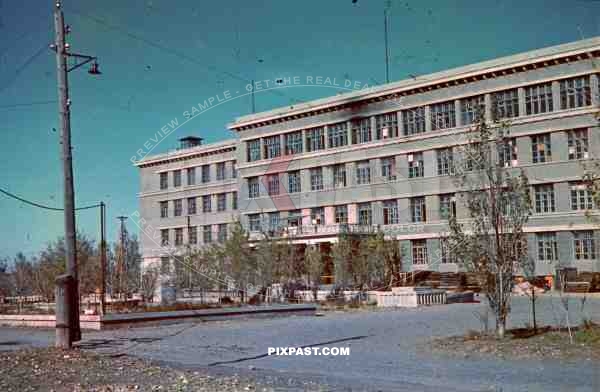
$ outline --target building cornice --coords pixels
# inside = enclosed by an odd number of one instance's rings
[[[201,157],[226,153],[235,151],[238,141],[237,139],[229,139],[224,141],[220,142],[203,145],[191,148],[178,150],[148,157],[134,163],[134,165],[141,168],[159,165],[172,162],[189,160]]]
[[[338,111],[361,104],[399,98],[404,96],[417,94],[443,88],[527,71],[580,60],[600,57],[600,36],[588,39],[536,50],[465,66],[388,84],[365,89],[337,96],[315,100],[305,103],[241,117],[227,127],[233,131],[242,131],[334,111]]]

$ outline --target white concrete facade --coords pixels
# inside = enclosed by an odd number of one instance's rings
[[[459,160],[457,147],[467,142],[466,135],[470,128],[468,107],[475,100],[485,105],[486,119],[491,120],[498,106],[511,113],[511,135],[515,138],[514,153],[508,164],[525,170],[532,185],[532,194],[551,201],[532,216],[527,227],[530,254],[537,262],[537,274],[551,274],[559,261],[585,271],[600,271],[598,226],[586,217],[585,196],[576,185],[583,173],[583,164],[600,153],[600,130],[597,117],[599,111],[600,37],[529,52],[310,102],[238,118],[228,127],[240,135],[237,139],[148,158],[138,163],[141,177],[140,216],[159,233],[150,240],[141,235],[145,261],[159,261],[165,254],[160,245],[160,230],[168,230],[170,241],[174,243],[177,229],[183,229],[183,237],[176,247],[180,251],[187,243],[186,198],[197,197],[197,214],[191,214],[191,225],[198,227],[198,246],[203,243],[202,227],[211,226],[213,242],[219,226],[239,219],[256,239],[262,231],[294,237],[294,241],[304,243],[335,242],[340,231],[363,232],[383,230],[387,236],[399,239],[404,250],[403,267],[406,271],[426,269],[452,272],[458,269],[440,250],[440,233],[447,231],[446,213],[459,189],[444,171],[444,156]],[[224,161],[229,174],[235,161],[239,175],[214,182],[216,165]],[[185,170],[196,166],[196,185],[187,185]],[[217,211],[217,194],[227,193],[227,210]],[[213,211],[202,214],[202,198],[211,194]],[[173,200],[183,200],[183,215],[173,218]],[[202,165],[210,165],[211,181],[201,183]],[[182,186],[172,187],[173,173],[182,169]],[[160,190],[160,175],[168,171],[169,187]],[[161,219],[161,202],[168,202],[169,216]],[[466,209],[455,206],[458,219],[466,219]],[[231,194],[238,194],[238,209],[231,209]]]

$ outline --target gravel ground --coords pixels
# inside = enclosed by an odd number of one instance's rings
[[[323,317],[296,317],[256,320],[237,320],[228,322],[192,323],[156,327],[86,333],[81,348],[100,354],[127,354],[182,369],[199,370],[222,376],[236,374],[259,381],[270,380],[275,386],[292,386],[302,389],[303,383],[312,382],[316,385],[328,385],[337,390],[476,391],[600,391],[600,366],[597,361],[563,362],[549,358],[538,360],[510,360],[499,358],[452,358],[418,349],[435,338],[462,335],[471,330],[481,330],[481,323],[473,313],[485,310],[484,304],[454,304],[452,305],[381,311],[325,312]],[[350,347],[350,356],[265,356],[269,347],[320,345],[332,347]],[[538,302],[539,325],[556,324],[563,319],[558,298],[543,296]],[[19,340],[21,344],[8,346],[14,348],[44,340],[42,331],[27,332],[11,329],[0,329],[0,340]],[[527,299],[514,297],[509,328],[522,327],[530,320]],[[586,316],[600,322],[600,298],[588,299],[585,310]],[[576,324],[581,315],[574,299],[569,318]]]
[[[161,366],[146,360],[129,357],[112,358],[78,350],[65,351],[52,348],[28,349],[0,353],[0,390],[8,392],[37,391],[53,391],[57,392],[80,391],[96,391],[100,392],[119,391],[249,391],[276,391],[275,387],[266,383],[257,383],[247,378],[235,375],[214,377],[203,372],[177,369],[165,366]],[[307,383],[302,386],[302,390],[318,391],[323,389],[311,383]]]

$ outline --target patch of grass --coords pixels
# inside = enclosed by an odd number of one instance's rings
[[[600,344],[600,328],[583,328],[575,332],[574,337],[574,341],[581,344],[592,345]]]

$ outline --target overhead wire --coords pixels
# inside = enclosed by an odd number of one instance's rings
[[[171,48],[154,41],[133,33],[125,28],[116,24],[107,22],[104,20],[92,15],[82,12],[81,12],[71,7],[67,10],[82,18],[88,19],[109,29],[117,31],[132,39],[143,43],[154,48],[165,52],[200,66],[211,72],[224,75],[236,80],[246,83],[251,83],[251,80],[243,76],[230,71],[220,70],[216,67],[205,63],[194,57],[180,51]],[[265,90],[281,97],[287,98],[294,103],[302,103],[303,101],[290,97],[278,90]]]
[[[16,195],[4,189],[0,188],[0,193],[29,205],[39,208],[47,210],[56,211],[64,211],[64,208],[60,208],[48,206],[37,202],[32,201]],[[74,209],[76,210],[84,210],[89,209],[96,208],[100,207],[100,203],[96,204],[80,207]]]

